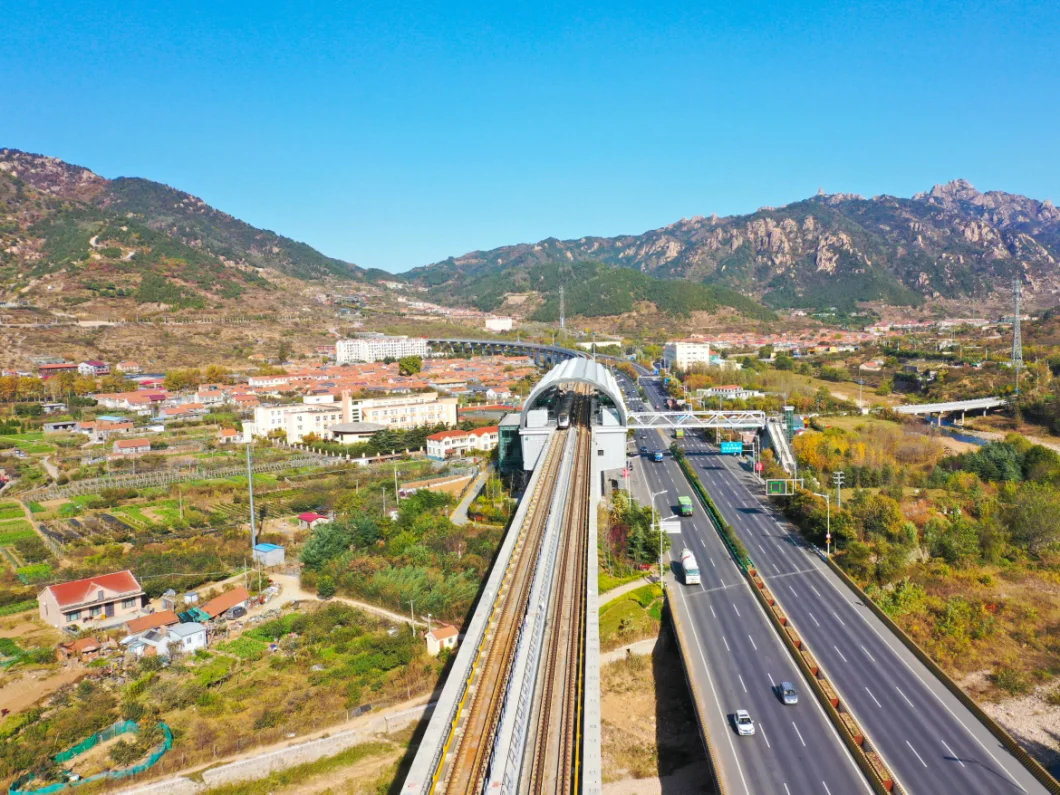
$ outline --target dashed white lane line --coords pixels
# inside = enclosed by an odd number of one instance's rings
[[[712,565],[712,567],[715,567],[716,569],[716,564],[713,558],[711,557],[709,558]]]
[[[757,725],[762,734],[764,740],[765,740],[767,747],[771,749],[771,745],[765,732],[763,726],[761,722]],[[786,789],[786,784],[785,787]]]
[[[772,565],[774,569],[778,574],[780,573],[780,569],[778,567],[775,563],[770,564]]]
[[[817,627],[821,627],[821,625],[812,613],[808,612],[808,614],[814,622]]]
[[[861,648],[866,655],[871,661],[875,663],[876,661],[872,655],[867,649],[864,645],[861,645]]]
[[[913,704],[903,691],[896,685],[896,689],[910,707],[914,707],[915,708]]]
[[[742,617],[735,603],[732,603],[732,605],[737,615]]]
[[[918,759],[925,768],[929,767],[916,750],[908,740],[906,740],[906,744]]]
[[[944,746],[951,756],[960,764],[962,768],[965,768],[966,766],[962,760],[958,757],[948,745],[945,741],[941,741]]]
[[[795,598],[799,598],[797,593],[790,584],[786,587],[788,587],[792,594]]]
[[[811,588],[818,597],[819,598],[823,598],[820,593],[815,587],[811,585]]]
[[[833,645],[833,647],[837,653],[842,658],[845,663],[848,662],[847,658],[841,652],[836,645]]]
[[[822,781],[822,785],[825,791],[826,795],[831,795],[830,789],[828,787],[825,781]]]
[[[783,784],[786,795],[790,795],[790,791],[787,784],[785,783]]]
[[[748,637],[755,651],[757,651],[757,647],[752,637],[749,633]]]
[[[749,692],[747,689],[743,679],[742,680],[742,675],[738,675],[738,677],[745,694]]]
[[[770,673],[767,672],[767,675],[771,683],[771,686],[775,688],[776,684],[773,678]]]
[[[882,705],[880,703],[866,685],[865,689],[877,706],[882,709]]]
[[[727,650],[731,652],[731,649],[729,645],[725,636],[723,634],[723,641]]]
[[[792,721],[792,725],[800,741],[805,748],[806,744],[794,721]]]
[[[846,626],[845,624],[835,611],[831,611],[833,615],[840,624],[845,627]]]
[[[713,605],[707,605],[709,606],[713,616],[715,617],[713,618],[717,618],[716,614],[712,606]]]

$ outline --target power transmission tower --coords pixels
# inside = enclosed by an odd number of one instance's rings
[[[1013,325],[1013,336],[1011,358],[1011,366],[1015,373],[1015,396],[1019,396],[1019,388],[1020,372],[1024,365],[1022,348],[1021,331],[1021,302],[1022,284],[1018,278],[1013,281],[1014,308]]]
[[[560,309],[559,308],[560,320],[560,328],[565,330],[565,288],[561,285],[559,293]]]

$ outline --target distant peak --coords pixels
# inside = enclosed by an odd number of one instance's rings
[[[955,179],[944,184],[938,184],[934,185],[928,194],[918,194],[915,198],[930,196],[934,198],[956,200],[964,200],[973,199],[980,195],[979,191],[968,181],[964,179]]]

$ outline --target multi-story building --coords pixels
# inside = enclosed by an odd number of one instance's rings
[[[301,443],[306,436],[313,434],[322,439],[328,437],[327,430],[330,426],[343,422],[342,409],[337,405],[312,405],[296,404],[283,406],[259,406],[255,408],[254,421],[254,434],[258,436],[267,436],[274,431],[283,431],[288,443]]]
[[[48,586],[38,594],[40,616],[43,621],[58,628],[79,624],[89,623],[114,625],[123,623],[137,615],[146,602],[144,591],[130,570],[112,573]]]
[[[344,422],[366,422],[378,424],[391,429],[407,429],[437,425],[455,426],[457,422],[457,397],[440,398],[436,392],[425,392],[392,397],[350,400],[348,396],[343,397]]]
[[[693,365],[698,364],[709,365],[711,361],[711,345],[707,342],[685,341],[669,341],[664,344],[663,355],[663,364],[666,369],[674,369],[687,370]]]
[[[77,369],[79,374],[92,377],[106,375],[110,373],[110,368],[108,364],[99,360],[89,360],[79,364]]]
[[[486,330],[497,332],[511,331],[515,323],[511,317],[486,317],[484,326]]]
[[[379,336],[341,340],[336,343],[336,360],[339,365],[357,362],[374,362],[389,358],[397,359],[408,356],[424,356],[428,355],[427,340],[422,338],[410,338],[406,336]]]
[[[499,426],[488,426],[469,431],[449,430],[429,435],[426,439],[428,457],[437,460],[443,460],[447,458],[463,454],[469,451],[491,451],[497,447],[499,435]]]

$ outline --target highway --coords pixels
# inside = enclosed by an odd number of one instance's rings
[[[1044,793],[1048,792],[974,716],[936,679],[823,562],[816,551],[803,542],[795,529],[767,503],[762,487],[740,458],[719,455],[698,431],[682,442],[694,467],[725,518],[735,528],[764,579],[843,698],[909,795],[956,793],[963,795],[997,795],[1020,792]],[[646,382],[645,387],[654,404],[662,405],[662,385]]]
[[[671,573],[667,578],[673,609],[681,614],[695,645],[688,662],[708,704],[708,733],[717,752],[728,791],[733,795],[758,795],[762,793],[840,795],[872,791],[794,663],[698,502],[693,516],[681,518],[682,534],[670,536],[675,559],[686,545],[695,554],[702,574],[702,584],[687,586]],[[673,514],[679,496],[696,497],[675,460],[669,456],[660,464],[634,453],[631,486],[640,502],[650,503],[649,492],[669,491],[655,500],[662,517]],[[747,709],[756,723],[756,736],[737,736],[730,718],[737,709]],[[800,695],[799,704],[785,707],[774,688],[784,680],[795,683]],[[636,450],[645,443],[650,449],[669,446],[658,431],[639,431]]]

